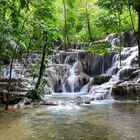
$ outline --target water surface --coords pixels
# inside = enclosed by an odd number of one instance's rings
[[[92,102],[92,105],[83,105],[79,106],[75,105],[67,105],[53,106],[55,107],[49,106],[37,106],[34,108],[29,110],[25,110],[19,113],[11,112],[6,112],[0,111],[0,140],[139,140],[140,138],[140,103],[132,102],[114,102],[102,101]]]

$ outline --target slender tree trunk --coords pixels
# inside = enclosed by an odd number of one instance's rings
[[[138,62],[139,67],[140,69],[140,10],[139,8],[138,15],[138,35],[137,39],[138,47],[138,60],[139,58]],[[140,6],[139,7],[140,9]]]
[[[120,13],[118,14],[119,24],[119,35],[120,33],[119,38],[120,42],[119,43],[119,50],[120,48],[119,52],[120,62],[120,68],[121,66],[121,48],[122,50],[121,43],[121,24]]]
[[[138,51],[138,65],[140,69],[140,2],[138,2],[136,6],[135,4],[131,6],[133,6],[133,7],[136,11],[138,15],[138,32],[137,37]]]
[[[40,67],[39,76],[37,82],[35,86],[35,91],[37,95],[37,93],[38,89],[40,85],[42,77],[44,72],[45,66],[44,62],[45,62],[46,46],[46,43],[43,47],[42,54],[41,64]],[[35,96],[37,96],[36,94]]]
[[[12,71],[13,63],[16,52],[18,46],[17,46],[20,39],[20,36],[19,38],[15,48],[11,59],[10,70],[10,74],[8,84],[8,90],[6,95],[7,101],[6,105],[5,110],[7,110],[9,105],[9,98],[11,87]],[[27,16],[23,22],[21,29],[20,33],[21,32],[22,32],[24,28],[24,26],[26,22],[26,21],[32,12],[31,11],[29,15],[27,15]]]
[[[7,110],[9,105],[9,98],[11,87],[12,71],[13,63],[16,51],[17,47],[14,49],[13,55],[11,59],[10,70],[10,74],[8,84],[8,90],[6,96],[7,102],[5,108],[5,110]]]
[[[88,33],[88,37],[91,41],[92,39],[92,37],[90,25],[90,21],[88,11],[88,0],[86,0],[86,13],[87,25]]]
[[[69,40],[67,26],[67,17],[66,6],[66,2],[67,1],[63,0],[64,10],[64,21],[65,19],[64,28],[64,40],[65,50],[67,50],[66,45],[67,45],[67,41],[69,45]]]
[[[136,32],[134,25],[132,14],[131,9],[130,3],[128,6],[129,8],[129,12],[131,20],[132,26],[134,33]]]

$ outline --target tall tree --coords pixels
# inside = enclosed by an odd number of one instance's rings
[[[88,37],[91,41],[92,39],[92,35],[91,31],[90,22],[88,10],[88,0],[85,1],[86,17],[87,23]]]
[[[5,108],[7,111],[9,103],[9,98],[11,87],[12,72],[14,59],[16,56],[16,52],[18,51],[18,53],[17,55],[19,55],[21,50],[21,46],[24,46],[22,40],[21,40],[23,33],[25,23],[28,18],[24,18],[26,17],[22,16],[21,11],[27,9],[27,5],[29,4],[24,1],[24,0],[22,1],[8,1],[6,4],[5,2],[2,8],[4,9],[4,11],[3,18],[8,21],[8,24],[12,26],[11,27],[10,33],[11,34],[7,35],[7,40],[9,43],[8,48],[9,50],[12,46],[13,53],[12,51],[10,56],[9,54],[10,62],[10,71],[8,85],[7,94],[6,92],[7,103]],[[14,42],[14,44],[13,46],[11,42]],[[8,13],[9,11],[10,13],[10,14]]]
[[[53,47],[56,40],[57,40],[58,34],[56,33],[57,31],[57,27],[56,25],[57,23],[55,15],[55,9],[53,5],[54,3],[52,2],[55,2],[51,0],[45,1],[47,0],[43,0],[39,1],[35,1],[34,6],[35,9],[34,16],[33,26],[35,34],[36,42],[40,42],[36,44],[42,49],[42,56],[40,64],[39,72],[37,81],[34,89],[33,90],[33,95],[36,99],[38,97],[39,91],[39,86],[41,85],[41,81],[44,73],[46,63],[45,65],[45,62],[46,54],[49,55],[52,53],[52,47]]]
[[[139,0],[135,0],[129,1],[131,0],[128,1],[130,6],[131,4],[132,6],[136,11],[138,15],[138,35],[137,36],[138,48],[139,62],[138,61],[139,67],[140,69],[140,1]]]
[[[64,41],[65,49],[67,49],[66,46],[67,42],[69,44],[68,30],[67,25],[67,11],[66,4],[66,0],[63,0],[64,12],[64,23],[65,21],[64,26]]]
[[[75,6],[76,0],[63,0],[63,8],[64,14],[63,12],[64,18],[64,41],[65,49],[67,49],[66,46],[66,44],[70,44],[70,43],[71,39],[70,41],[71,31],[74,35],[73,29],[74,31],[75,26],[74,28],[75,20]]]
[[[138,50],[138,57],[139,55],[138,64],[140,69],[140,1],[138,0],[118,0],[120,1],[114,0],[98,0],[98,2],[99,6],[103,7],[107,9],[112,12],[116,12],[116,10],[118,11],[119,9],[121,13],[122,12],[124,7],[129,6],[129,8],[131,7],[137,12],[138,18],[138,22],[137,20],[138,24],[138,32],[137,36]],[[121,7],[119,6],[118,8],[118,4],[122,6]]]

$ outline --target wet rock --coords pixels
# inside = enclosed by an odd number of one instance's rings
[[[90,104],[91,101],[89,99],[88,101],[84,101],[85,104]]]
[[[136,46],[137,45],[137,41],[136,36],[137,38],[137,33],[135,32],[125,32],[122,34],[123,38],[123,42],[125,47],[129,47]]]
[[[90,77],[83,73],[79,73],[81,74],[71,77],[69,77],[65,83],[66,91],[68,92],[72,92],[73,89],[74,91],[75,92],[79,92],[81,88],[85,85],[90,81]]]
[[[56,61],[60,61],[56,63],[63,64],[67,64],[71,66],[76,62],[77,62],[77,60],[81,62],[82,68],[82,72],[83,72],[88,75],[91,76],[102,74],[108,70],[112,65],[112,61],[115,54],[116,53],[112,53],[103,55],[98,55],[82,50],[74,50],[70,52],[67,52],[63,51],[59,53],[55,56],[54,56],[53,60]]]
[[[39,101],[41,100],[33,102],[33,105],[42,105],[55,106],[59,105],[58,101],[54,99],[50,99],[46,100],[43,100]]]
[[[79,97],[75,97],[77,98],[73,101],[74,104],[79,105],[83,104],[84,103],[82,98],[78,96]]]
[[[81,62],[77,61],[74,65],[73,68],[76,75],[80,74],[80,72],[81,74],[83,70]]]
[[[137,82],[140,83],[140,79],[138,79]]]
[[[46,101],[42,103],[44,104],[43,105],[56,106],[58,106],[58,103],[55,101]]]
[[[109,81],[111,78],[111,76],[105,75],[99,75],[95,76],[93,80],[93,84],[98,85],[102,84]]]
[[[86,98],[78,96],[72,100],[71,103],[78,105],[85,104],[90,104],[91,100],[88,98]]]
[[[17,83],[25,81],[23,80],[25,79],[17,78],[12,78],[11,81],[11,83]],[[9,78],[1,77],[0,78],[0,82],[9,82]]]
[[[132,80],[137,81],[140,77],[140,70],[135,70],[137,71],[134,71],[131,75],[130,79],[134,79]]]
[[[86,52],[80,52],[79,55],[79,60],[82,62],[83,72],[90,76],[98,75],[102,74],[111,67],[112,63],[112,58],[113,60],[114,53],[102,55],[96,55],[92,53]]]
[[[122,68],[118,73],[118,76],[120,80],[127,80],[131,79],[133,72],[137,69],[132,67],[125,68],[126,67]]]
[[[11,81],[10,89],[10,93],[9,98],[10,102],[15,102],[23,97],[26,97],[27,94],[29,89],[27,88],[28,86],[27,79],[16,78],[12,78]],[[0,101],[6,102],[7,100],[6,95],[8,91],[9,82],[9,78],[5,78],[1,77],[0,80]]]
[[[49,87],[55,91],[53,92],[62,92],[62,90],[63,86],[62,88],[61,77],[58,75],[54,75],[54,76],[48,79],[48,84],[47,82],[48,87]],[[48,88],[50,90],[45,90],[47,91],[51,90]]]
[[[66,51],[68,52],[64,51],[60,51],[57,55],[55,55],[53,59],[52,59],[54,63],[61,64],[66,64],[73,65],[77,60],[77,52],[71,52],[73,51],[70,52]]]
[[[121,100],[127,99],[134,100],[138,100],[136,99],[140,97],[140,83],[134,82],[130,81],[132,82],[127,82],[121,83],[117,85],[114,85],[112,89],[112,92],[111,93],[114,99]]]
[[[53,81],[54,92],[62,92],[63,88],[61,82],[61,77],[54,77],[55,81]]]
[[[47,81],[47,86],[51,88],[54,92],[62,92],[63,90],[63,84],[69,76],[69,66],[67,65],[58,64],[55,64],[53,65],[48,66],[47,70],[46,68],[46,76],[48,77],[46,81]]]
[[[52,90],[49,86],[45,85],[44,88],[45,95],[46,94],[52,94]]]
[[[113,67],[109,69],[108,74],[109,75],[113,75],[117,74],[120,69],[120,67],[116,67],[118,66],[114,67]]]

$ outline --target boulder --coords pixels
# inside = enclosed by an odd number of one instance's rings
[[[118,73],[119,80],[130,80],[133,73],[136,69],[137,68],[130,67],[126,67],[125,69],[125,67],[121,69]]]
[[[105,75],[99,75],[95,76],[93,80],[93,84],[98,85],[102,84],[109,81],[111,78],[111,76]]]
[[[119,100],[125,100],[127,99],[132,100],[136,100],[140,98],[140,83],[134,82],[130,81],[132,82],[127,82],[121,83],[117,85],[114,85],[112,89],[112,92],[111,93],[114,99]]]
[[[140,77],[140,70],[138,70],[134,71],[131,75],[131,79],[134,79],[132,80],[137,81]]]
[[[44,76],[48,77],[47,84],[48,87],[54,90],[54,92],[61,92],[63,91],[63,87],[62,85],[66,80],[69,75],[69,67],[66,65],[59,64],[55,64],[53,65],[49,65],[47,69],[46,70],[46,75]]]

